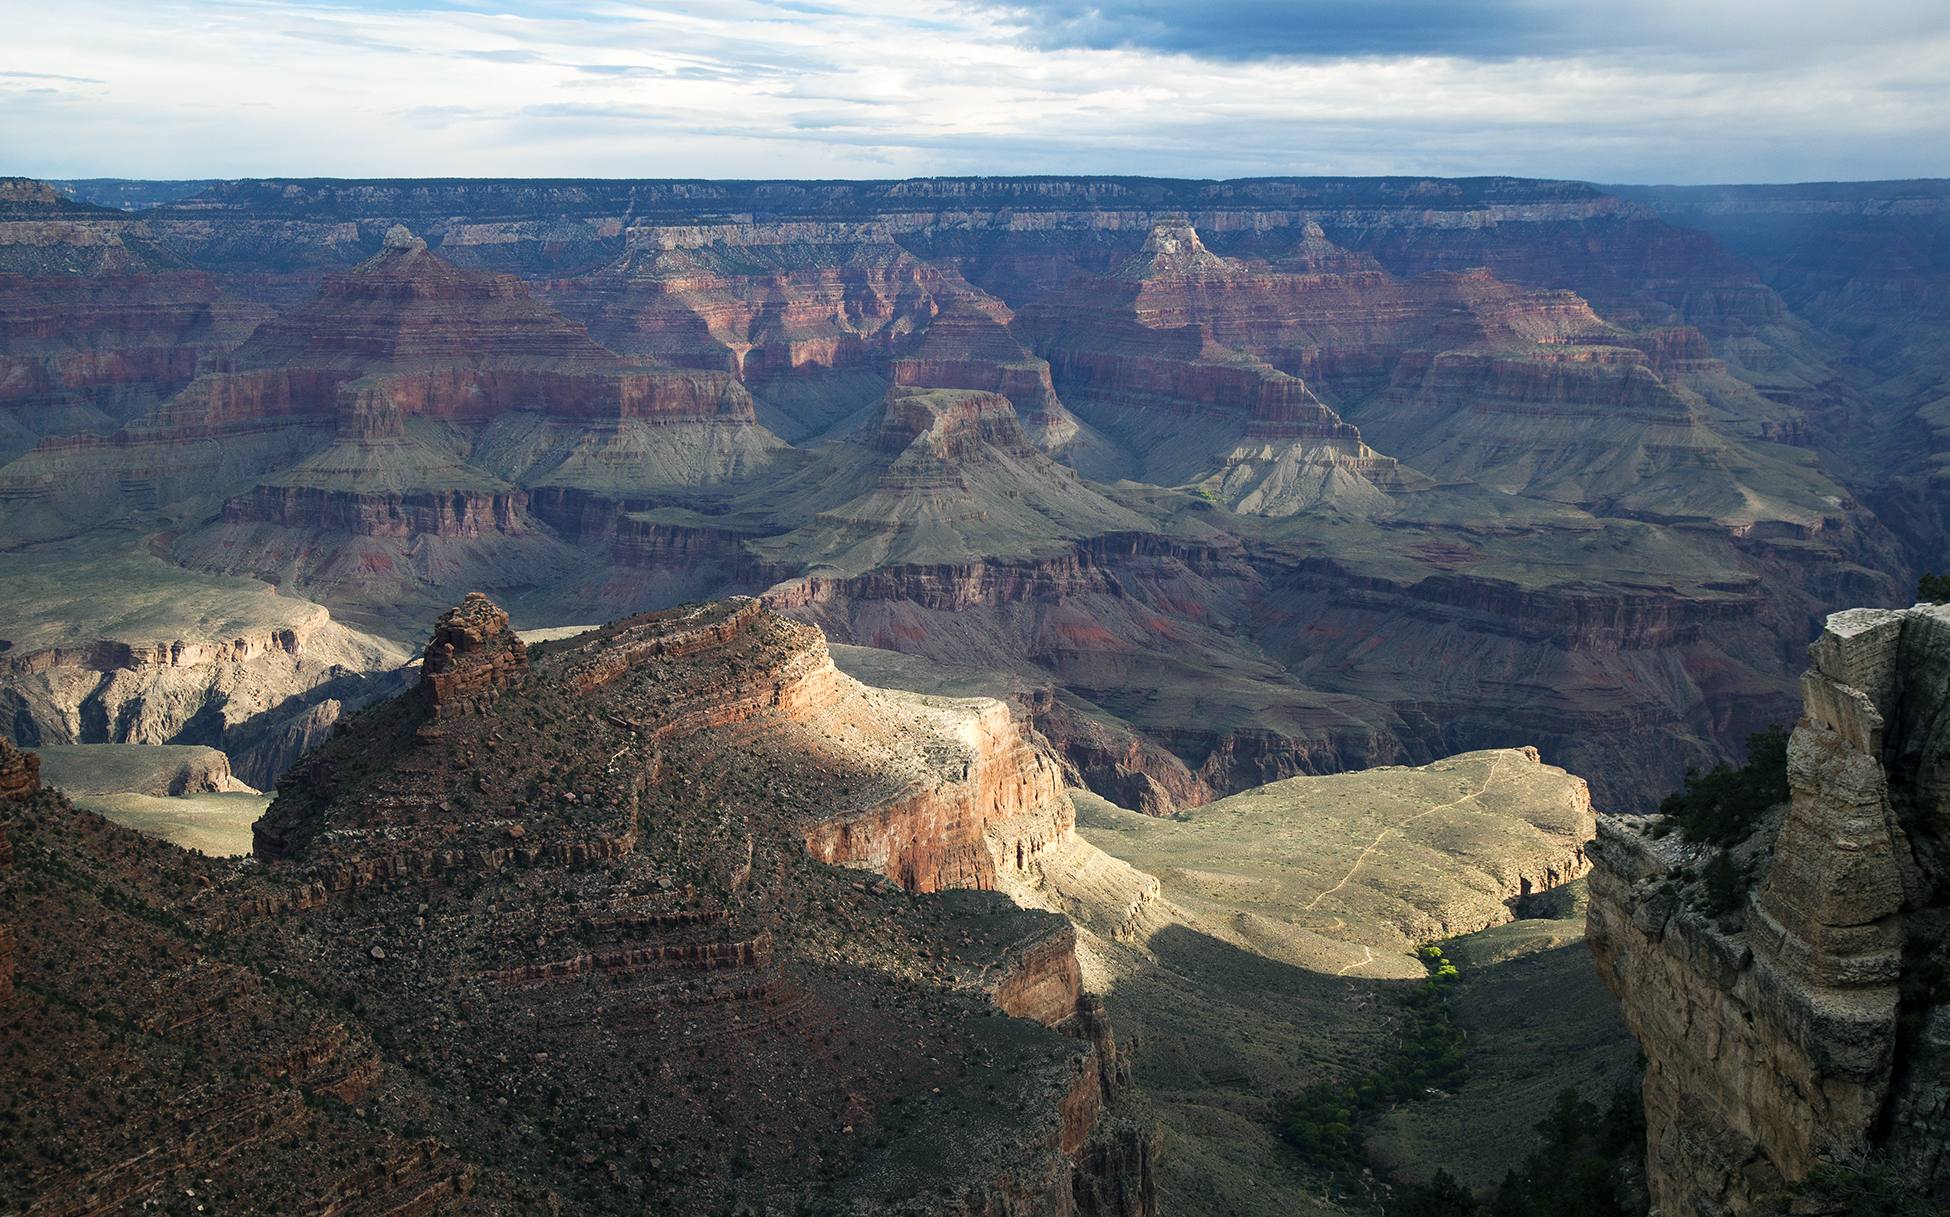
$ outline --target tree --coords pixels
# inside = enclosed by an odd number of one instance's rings
[[[1766,732],[1750,733],[1747,737],[1748,764],[1737,770],[1723,762],[1705,775],[1695,768],[1686,770],[1683,790],[1669,796],[1660,803],[1660,812],[1673,818],[1688,840],[1726,846],[1738,843],[1750,833],[1767,808],[1790,798],[1786,760],[1790,734],[1779,724],[1772,724]]]
[[[1412,1183],[1397,1188],[1390,1198],[1385,1211],[1388,1217],[1471,1217],[1477,1211],[1472,1195],[1446,1170],[1438,1169],[1433,1179],[1427,1184]]]

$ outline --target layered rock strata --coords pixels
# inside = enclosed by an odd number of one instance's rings
[[[1942,926],[1944,757],[1950,756],[1950,612],[1922,605],[1908,611],[1853,610],[1830,615],[1802,680],[1804,712],[1787,749],[1791,801],[1730,853],[1744,880],[1728,908],[1716,908],[1701,885],[1714,852],[1663,834],[1658,818],[1609,818],[1600,825],[1587,936],[1606,984],[1617,994],[1649,1060],[1645,1088],[1653,1201],[1665,1211],[1752,1214],[1821,1162],[1855,1164],[1872,1155],[1895,1165],[1908,1186],[1925,1195],[1950,1191],[1950,1166],[1941,1153],[1941,1130],[1950,1119],[1935,987]]]
[[[617,1097],[571,1028],[594,1026],[672,1065],[723,1055],[752,1119],[767,1121],[797,1110],[779,1099],[804,1050],[833,1055],[840,1149],[870,1180],[902,1179],[917,1169],[959,1197],[946,1212],[1074,1213],[1082,1195],[1102,1213],[1154,1213],[1155,1137],[1104,1117],[1127,1071],[1101,1009],[1083,992],[1068,924],[1018,911],[996,892],[991,839],[1032,841],[1070,828],[1055,765],[996,703],[881,693],[836,673],[818,632],[740,600],[636,618],[518,652],[503,612],[481,597],[444,616],[429,649],[422,695],[367,710],[280,783],[280,797],[257,827],[257,854],[275,869],[270,881],[240,883],[213,912],[237,933],[303,933],[407,889],[429,896],[405,940],[387,936],[360,969],[411,961],[398,979],[444,1007],[540,1016],[548,1072],[590,1078],[597,1106]],[[963,1007],[1009,1013],[1069,1037],[1038,1068],[1007,1126],[960,1111],[956,1087],[925,1054],[858,990],[896,981]],[[881,1158],[866,1137],[893,1118],[884,1102],[918,1077],[942,1078],[923,1101],[954,1111],[955,1137],[1012,1146],[999,1173],[962,1154],[916,1169],[903,1154]],[[890,934],[886,918],[931,891],[950,919],[914,938]],[[949,1014],[953,1051],[1015,1058],[986,1032],[1007,1027]],[[803,1166],[788,1167],[758,1140],[766,1196],[806,1198]],[[613,1175],[629,1189],[691,1183],[637,1162]],[[529,877],[577,889],[567,903],[526,899]],[[675,1110],[638,1120],[670,1145]],[[447,909],[441,893],[475,891],[493,892]],[[844,1050],[824,1030],[843,1018],[850,1031]]]
[[[505,690],[520,688],[528,676],[527,650],[524,642],[508,627],[508,616],[481,593],[471,593],[462,604],[441,616],[426,647],[421,668],[420,694],[436,719],[467,713],[485,713]]]
[[[21,454],[43,436],[112,432],[125,421],[155,408],[223,353],[243,341],[271,311],[224,295],[211,275],[163,249],[145,224],[120,212],[70,200],[44,183],[18,178],[0,179],[0,464]]]
[[[18,750],[7,740],[0,738],[0,799],[25,800],[41,789],[40,758],[35,752]]]
[[[264,585],[232,581],[203,583],[162,566],[154,557],[83,552],[36,570],[32,555],[18,555],[9,568],[8,604],[14,636],[0,656],[0,700],[13,738],[26,745],[171,744],[208,746],[224,752],[234,775],[252,789],[268,789],[283,769],[324,738],[341,712],[401,690],[407,655],[390,643],[344,626],[319,605],[272,596]],[[77,605],[71,590],[75,561],[116,582],[120,595]]]

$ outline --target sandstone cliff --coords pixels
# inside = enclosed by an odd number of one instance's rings
[[[1920,1193],[1943,1195],[1950,1184],[1940,1136],[1950,1104],[1943,1071],[1941,977],[1944,765],[1950,691],[1950,611],[1922,606],[1906,611],[1852,610],[1831,615],[1802,678],[1803,712],[1787,751],[1792,800],[1730,854],[1741,880],[1730,898],[1703,883],[1715,852],[1663,834],[1659,818],[1609,817],[1599,827],[1587,936],[1605,983],[1617,994],[1649,1060],[1645,1089],[1653,1199],[1665,1212],[1752,1214],[1822,1161],[1853,1165],[1871,1156],[1887,1161]]]

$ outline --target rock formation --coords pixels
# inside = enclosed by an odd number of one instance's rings
[[[246,338],[270,310],[223,294],[212,276],[161,247],[146,225],[120,212],[70,200],[41,182],[0,177],[0,464],[22,454],[44,435],[112,432],[124,421],[148,412],[190,381],[211,361]]]
[[[485,713],[505,690],[520,688],[528,676],[527,647],[508,627],[508,615],[481,593],[469,593],[461,605],[440,616],[424,652],[419,691],[435,719],[466,713]]]
[[[1855,1166],[1871,1156],[1887,1162],[1920,1194],[1944,1195],[1950,1184],[1940,1133],[1950,1115],[1941,1047],[1942,914],[1944,758],[1950,755],[1950,611],[1922,605],[1906,611],[1852,610],[1830,615],[1802,678],[1804,712],[1787,749],[1791,802],[1730,853],[1743,878],[1729,903],[1703,883],[1716,852],[1662,833],[1659,818],[1611,817],[1600,823],[1587,936],[1604,982],[1616,992],[1649,1060],[1645,1089],[1653,1202],[1666,1211],[1750,1214],[1823,1161]]]
[[[276,595],[254,580],[203,580],[168,565],[166,533],[138,550],[87,544],[25,550],[0,556],[0,618],[9,633],[0,652],[0,706],[16,742],[35,745],[150,744],[204,745],[224,751],[236,776],[251,788],[268,789],[283,769],[326,736],[340,712],[399,691],[407,653],[382,639],[348,628],[319,605]],[[89,577],[115,589],[112,596],[78,592],[76,578]]]
[[[40,758],[35,752],[22,752],[4,739],[0,739],[0,799],[25,800],[41,789]]]
[[[131,794],[162,798],[208,793],[257,793],[233,775],[228,757],[218,749],[199,745],[106,744],[40,745],[36,750],[41,758],[44,785],[59,787],[67,796]]]
[[[630,1206],[687,1211],[722,1202],[796,1212],[894,1212],[920,1194],[935,1213],[1147,1217],[1157,1211],[1157,1135],[1116,1114],[1129,1071],[1101,1004],[1083,990],[1068,922],[1017,908],[996,891],[992,841],[1069,830],[1055,764],[997,703],[880,693],[835,672],[817,632],[742,600],[636,618],[524,650],[484,596],[446,613],[429,647],[422,690],[357,713],[281,782],[250,866],[222,866],[137,838],[42,793],[32,805],[31,845],[55,851],[88,903],[78,924],[67,886],[37,886],[21,901],[21,975],[84,1011],[148,1030],[118,1055],[101,1036],[70,1040],[78,1078],[141,1073],[152,1108],[175,1111],[190,1097],[145,1062],[193,1042],[217,1064],[224,1118],[199,1121],[190,1187],[261,1204],[283,1178],[339,1211],[514,1212],[593,1190]],[[128,1161],[111,1175],[50,1161],[26,1192],[41,1203],[118,1202],[179,1185],[175,1152]],[[386,1164],[351,1198],[324,1173],[349,1154]],[[103,1151],[116,1144],[115,1119],[75,1123],[92,1092],[77,1089],[67,1118]],[[238,963],[192,960],[188,936],[221,930]],[[250,1155],[238,1154],[231,1128],[276,1129]],[[115,939],[83,952],[78,925],[107,926]],[[23,1115],[35,1130],[57,1113],[31,1102]]]

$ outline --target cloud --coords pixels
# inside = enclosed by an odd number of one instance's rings
[[[167,7],[132,0],[68,0],[12,13],[0,71],[98,82],[90,91],[31,97],[20,87],[0,90],[0,164],[50,177],[517,175],[803,177],[1090,172],[1205,177],[1293,174],[1509,174],[1608,181],[1711,181],[1950,175],[1950,29],[1937,7],[1887,0],[1846,23],[1806,0],[1644,1],[1626,18],[1553,0],[1484,0],[1463,10],[1431,0],[1218,0],[1197,8],[1151,0],[1043,0],[1000,7],[974,0],[852,0],[846,5],[758,0],[181,0]]]
[[[1640,56],[1745,59],[1760,63],[1823,58],[1840,49],[1950,34],[1950,9],[1932,0],[1882,0],[1871,6],[1829,0],[1721,0],[1708,6],[1689,0],[1641,0],[1629,10],[1577,0],[1214,0],[1190,4],[1181,0],[1014,0],[992,10],[1020,26],[1025,43],[1041,48],[1138,49],[1224,60],[1425,56],[1494,59]]]
[[[57,80],[80,83],[88,83],[101,84],[106,82],[98,78],[62,75],[47,73],[23,71],[0,71],[0,77],[23,78]]]
[[[1478,58],[1564,52],[1575,42],[1573,13],[1529,0],[1485,0],[1465,5],[1443,0],[1219,0],[1195,5],[1164,0],[1106,0],[1102,3],[1046,0],[1001,10],[1024,24],[1027,41],[1042,48],[1135,48],[1232,60],[1261,59],[1280,56],[1337,57],[1388,55],[1470,55]]]

